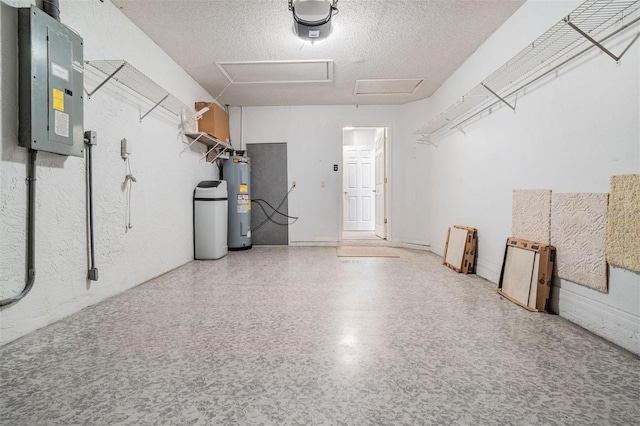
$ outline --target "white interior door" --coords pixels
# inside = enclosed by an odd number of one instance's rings
[[[385,181],[386,177],[385,162],[385,150],[386,130],[379,134],[375,143],[375,233],[379,238],[386,239],[386,225],[385,202]]]
[[[375,227],[375,204],[374,171],[375,167],[374,158],[374,147],[360,146],[343,146],[343,183],[344,195],[343,230],[348,231],[373,231]]]

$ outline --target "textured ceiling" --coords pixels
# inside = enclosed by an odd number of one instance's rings
[[[112,0],[114,4],[179,64],[214,97],[224,92],[217,101],[234,106],[278,105],[400,104],[428,97],[509,17],[523,4],[523,0],[339,0],[339,14],[332,19],[333,33],[328,39],[311,45],[303,42],[292,32],[292,15],[285,0]],[[216,62],[314,60],[318,59],[334,60],[333,81],[318,83],[286,83],[230,84],[228,79],[217,66]],[[415,79],[425,80],[412,94],[354,95],[355,80],[382,79]]]

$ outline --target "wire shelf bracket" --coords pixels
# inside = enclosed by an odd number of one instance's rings
[[[141,108],[140,115],[140,121],[147,117],[148,115],[159,107],[172,114],[179,117],[185,111],[193,113],[192,109],[188,107],[145,75],[140,71],[124,60],[92,60],[90,61],[85,61],[86,64],[106,77],[103,81],[96,86],[93,90],[89,91],[85,89],[89,98],[101,89],[104,85],[113,80],[122,85],[146,99],[150,102],[150,109],[143,113]]]
[[[201,132],[197,133],[186,133],[185,135],[193,141],[182,150],[181,154],[191,147],[194,143],[199,142],[204,144],[209,147],[209,148],[201,159],[207,158],[211,152],[216,151],[216,156],[209,161],[214,162],[219,158],[228,158],[227,151],[233,149],[232,146],[207,133]]]
[[[515,106],[513,106],[502,97],[499,95],[485,84],[483,83],[480,84],[497,98],[507,106],[514,111],[515,111]],[[458,127],[456,126],[454,125],[454,127]]]
[[[613,59],[618,63],[631,46],[635,43],[640,36],[640,34],[636,35],[635,37],[622,52],[619,56],[617,56],[599,42],[594,39],[587,34],[583,31],[570,20],[570,15],[564,19],[564,22],[585,38],[590,42],[601,50]]]
[[[554,25],[503,65],[483,80],[441,113],[433,117],[423,126],[415,132],[422,142],[426,136],[432,142],[449,134],[453,130],[463,131],[461,126],[503,104],[515,112],[516,104],[508,100],[524,89],[550,75],[580,56],[596,47],[618,62],[640,37],[640,33],[636,34],[620,54],[616,55],[604,46],[604,42],[640,22],[640,0],[586,0],[569,15]]]
[[[466,136],[466,132],[458,125],[452,122],[451,120],[447,119],[447,121],[451,124],[452,128],[451,126],[452,130],[454,128],[460,132],[464,135]]]

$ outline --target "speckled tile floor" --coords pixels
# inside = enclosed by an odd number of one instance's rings
[[[1,348],[0,423],[8,425],[86,425],[333,424],[337,425],[500,424],[554,424],[595,425],[638,424],[640,417],[640,359],[557,317],[529,312],[499,297],[494,285],[475,276],[462,276],[441,265],[438,256],[404,249],[400,258],[337,258],[334,247],[256,248],[211,262],[193,262]]]

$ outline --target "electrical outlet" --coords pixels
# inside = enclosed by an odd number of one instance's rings
[[[326,187],[326,183],[325,181],[321,181],[320,185],[321,185],[322,188],[325,188]]]
[[[294,187],[294,189],[297,185],[297,183],[294,179],[294,181],[292,181],[292,187]]]

